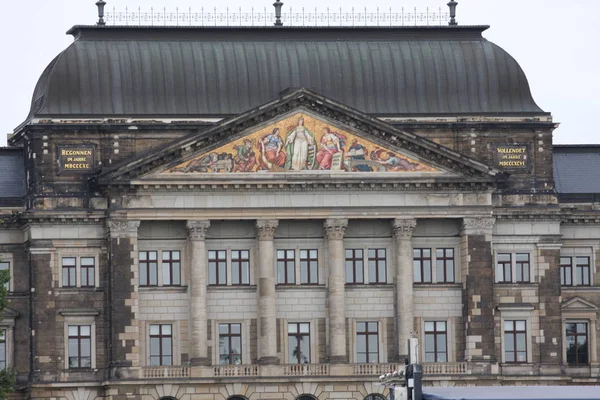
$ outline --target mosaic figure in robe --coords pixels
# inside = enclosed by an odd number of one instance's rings
[[[341,158],[345,141],[345,137],[335,132],[332,132],[328,126],[323,129],[323,135],[320,142],[320,149],[317,154],[317,161],[320,170],[329,170],[332,168],[334,158],[337,154],[340,160],[335,164],[339,167],[334,169],[340,169],[342,162]]]
[[[288,157],[285,166],[286,169],[296,171],[313,169],[315,161],[315,141],[314,136],[304,125],[304,118],[300,116],[297,126],[290,129],[287,135],[285,144]]]

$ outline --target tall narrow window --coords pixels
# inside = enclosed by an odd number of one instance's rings
[[[436,251],[436,263],[437,283],[454,283],[455,280],[454,275],[455,262],[454,259],[454,248],[437,248]]]
[[[499,283],[512,283],[512,253],[498,253],[496,259],[496,281]]]
[[[353,284],[360,284],[364,283],[364,253],[363,249],[345,249],[345,267],[346,283]]]
[[[209,281],[208,279],[209,285],[227,285],[227,259],[225,250],[210,250],[208,253]]]
[[[505,355],[505,362],[510,363],[527,363],[527,338],[526,321],[522,320],[505,320],[504,325],[504,343],[505,347],[504,351]]]
[[[0,271],[10,271],[10,263],[8,262],[0,262]],[[5,285],[6,290],[9,291],[11,290],[9,282],[8,281]]]
[[[575,257],[576,267],[576,284],[583,286],[590,286],[590,257]]]
[[[432,278],[431,266],[432,260],[431,253],[431,249],[427,248],[414,248],[413,251],[413,259],[414,277],[414,281],[418,283],[432,283]]]
[[[368,257],[369,279],[369,283],[374,284],[386,284],[386,249],[368,249]]]
[[[241,344],[242,346],[241,331],[241,324],[219,324],[219,346],[220,364],[242,364],[242,351]]]
[[[515,253],[516,271],[516,283],[530,283],[530,255],[527,253]]]
[[[300,249],[300,283],[304,285],[314,284],[318,284],[318,250],[314,249]]]
[[[378,322],[356,322],[357,332],[356,344],[357,348],[357,363],[379,363],[379,345]]]
[[[81,281],[81,287],[95,287],[95,257],[80,257]]]
[[[561,257],[560,260],[561,282],[561,286],[572,286],[573,282],[572,277],[573,273],[572,258],[570,257]]]
[[[425,322],[425,362],[448,362],[447,345],[447,323],[444,321],[433,321],[429,322]]]
[[[70,369],[85,368],[91,368],[91,325],[68,325],[68,364]]]
[[[62,287],[76,287],[76,257],[62,257]]]
[[[173,365],[173,346],[172,325],[168,324],[152,324],[150,327],[150,366]]]
[[[140,286],[158,286],[158,251],[139,251],[139,264],[140,272],[139,276],[140,282]]]
[[[567,356],[567,361],[568,365],[587,365],[589,361],[588,354],[588,323],[580,322],[575,323],[569,322],[566,326]]]
[[[295,250],[277,250],[277,268],[278,284],[295,284]]]
[[[291,363],[305,364],[310,362],[310,323],[288,323],[288,356]]]
[[[0,370],[2,370],[6,369],[7,365],[7,354],[6,339],[7,333],[6,329],[0,329]]]
[[[231,250],[231,263],[232,285],[249,285],[250,283],[249,277],[250,263],[250,252],[247,250]]]
[[[162,254],[163,280],[163,286],[176,286],[181,285],[181,276],[180,272],[181,264],[180,251],[163,251]]]

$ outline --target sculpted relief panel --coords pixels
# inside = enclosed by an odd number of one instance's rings
[[[380,146],[353,134],[344,131],[302,112],[299,112],[278,122],[218,148],[213,151],[201,155],[172,168],[166,172],[179,174],[202,173],[237,173],[306,171],[371,172],[439,172],[439,170],[408,157]]]

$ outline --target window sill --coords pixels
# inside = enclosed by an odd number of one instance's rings
[[[186,286],[139,286],[138,289],[141,292],[148,292],[159,291],[168,292],[183,293],[187,292],[188,287]]]
[[[416,289],[425,289],[429,290],[434,289],[461,289],[463,285],[459,282],[456,283],[414,283],[413,286]]]
[[[561,290],[564,291],[585,292],[591,292],[600,291],[600,286],[561,286]]]
[[[242,291],[255,292],[257,289],[257,285],[210,285],[208,286],[207,287],[207,291]]]
[[[287,285],[283,284],[280,284],[276,285],[276,291],[291,290],[297,290],[318,289],[324,289],[327,287],[323,284],[291,284]]]
[[[88,292],[102,292],[105,290],[101,287],[60,287],[56,288],[56,290],[61,293],[68,294],[73,293],[73,294],[77,293]]]
[[[508,283],[504,283],[496,282],[493,284],[497,287],[510,288],[525,288],[523,287],[535,288],[539,287],[539,283],[534,282],[528,283],[513,283],[515,282]]]
[[[359,290],[364,289],[371,289],[375,288],[386,289],[391,289],[395,286],[392,284],[372,284],[368,283],[362,284],[350,284],[346,283],[345,286],[346,289],[355,289]]]

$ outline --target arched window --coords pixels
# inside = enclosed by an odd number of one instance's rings
[[[248,400],[244,397],[240,396],[233,395],[235,396],[230,397],[228,400]]]
[[[303,395],[299,396],[296,400],[317,400],[314,396],[308,395]]]
[[[371,394],[364,398],[366,399],[363,400],[386,400],[385,397],[379,394]]]

